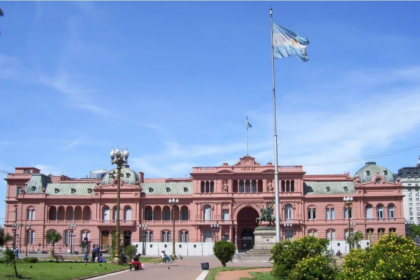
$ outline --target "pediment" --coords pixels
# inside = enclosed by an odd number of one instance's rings
[[[243,170],[254,170],[255,168],[256,167],[261,165],[259,163],[254,160],[256,159],[248,155],[241,158],[240,157],[240,161],[235,164],[235,167],[239,167]]]

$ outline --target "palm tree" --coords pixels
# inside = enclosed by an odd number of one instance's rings
[[[55,230],[53,229],[51,229],[46,232],[46,237],[45,235],[46,240],[52,244],[52,249],[51,254],[53,257],[54,253],[54,249],[55,243],[61,240],[62,239],[62,235]]]
[[[356,231],[358,232],[354,233],[353,237],[353,241],[356,246],[355,245],[356,249],[359,245],[359,243],[364,237],[363,233],[360,231]]]
[[[5,233],[7,234],[4,236],[4,243],[6,246],[7,247],[8,242],[9,242],[13,241],[13,235],[12,237],[9,233]]]
[[[17,271],[16,262],[16,256],[14,252],[8,248],[7,248],[3,255],[4,263],[8,266],[13,266],[15,274],[15,277],[18,278],[19,276]]]

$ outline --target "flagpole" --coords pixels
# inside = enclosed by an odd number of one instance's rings
[[[280,213],[279,194],[278,165],[277,136],[276,113],[276,105],[275,82],[275,78],[274,57],[273,34],[272,6],[270,8],[270,12],[271,34],[271,44],[272,66],[272,82],[273,102],[273,106],[274,128],[274,145],[275,167],[274,177],[275,183],[275,203],[276,207],[275,216],[276,220],[275,224],[276,228],[276,241],[280,243]]]
[[[249,125],[248,118],[247,116],[246,129],[246,154],[248,157],[248,131]]]

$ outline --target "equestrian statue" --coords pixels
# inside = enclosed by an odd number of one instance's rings
[[[256,218],[256,222],[258,223],[258,226],[260,226],[262,221],[264,221],[269,222],[268,227],[271,227],[275,225],[275,216],[272,215],[271,212],[272,209],[274,204],[274,197],[271,203],[267,205],[267,208],[262,207],[261,209],[260,207],[261,212],[261,216]]]

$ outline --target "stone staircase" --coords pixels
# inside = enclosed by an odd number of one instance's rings
[[[255,249],[250,249],[249,251],[245,251],[247,252],[241,254],[241,257],[245,258],[260,257],[265,257],[269,258],[272,256],[271,251],[271,249],[257,249],[253,248]]]

